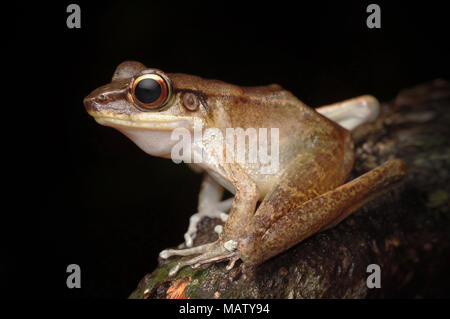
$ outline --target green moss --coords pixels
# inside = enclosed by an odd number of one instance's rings
[[[445,190],[439,189],[433,192],[429,193],[428,196],[427,207],[433,208],[437,208],[446,204],[449,200],[449,194]]]

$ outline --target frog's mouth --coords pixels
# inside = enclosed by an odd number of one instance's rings
[[[191,118],[186,117],[186,118],[175,117],[165,116],[160,118],[142,119],[136,119],[113,117],[103,115],[95,114],[91,114],[98,123],[105,126],[109,126],[118,129],[137,129],[150,130],[167,131],[171,131],[178,128],[185,128],[192,132],[194,126],[194,120]]]

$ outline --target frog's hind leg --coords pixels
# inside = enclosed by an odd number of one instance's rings
[[[203,253],[207,251],[211,248],[213,243],[209,243],[202,245],[191,248],[183,249],[166,249],[160,252],[159,256],[164,259],[166,259],[172,256],[186,256],[198,254]]]
[[[175,251],[174,255],[180,255],[187,256],[199,253],[201,252],[201,254],[195,257],[182,260],[176,264],[173,268],[171,268],[168,275],[173,276],[182,268],[186,266],[191,266],[195,268],[202,264],[203,264],[221,261],[226,259],[230,259],[234,262],[235,257],[238,253],[235,251],[229,251],[218,241],[212,243],[188,249],[180,250]]]
[[[245,173],[238,164],[223,164],[223,167],[230,179],[236,187],[236,195],[231,209],[230,214],[223,231],[220,235],[218,240],[208,244],[186,249],[174,250],[165,250],[159,255],[163,258],[167,258],[174,255],[185,256],[199,254],[201,255],[191,258],[182,260],[168,272],[170,276],[175,275],[181,268],[189,265],[193,266],[225,260],[231,260],[227,269],[231,269],[238,258],[239,258],[237,250],[238,241],[244,234],[247,225],[254,214],[259,195],[256,185]]]
[[[239,242],[238,251],[241,258],[247,265],[257,265],[297,244],[316,233],[325,229],[332,227],[373,198],[390,189],[402,180],[407,174],[407,164],[400,159],[393,159],[357,178],[347,183],[313,198],[294,208],[286,211],[283,215],[272,221],[262,228],[260,226],[269,216],[258,216],[259,209],[248,228],[249,232],[245,238]]]
[[[377,99],[370,95],[366,95],[333,104],[320,107],[315,109],[319,113],[339,124],[348,130],[352,130],[358,126],[365,123],[374,121],[377,117],[379,113],[379,103]]]

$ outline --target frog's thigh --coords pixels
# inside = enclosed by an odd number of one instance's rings
[[[309,152],[304,152],[296,156],[289,164],[281,176],[278,182],[265,197],[251,221],[251,227],[254,233],[257,225],[261,235],[278,219],[282,216],[303,204],[305,202],[341,185],[347,176],[348,172],[343,170],[341,164],[345,161],[343,151],[337,147],[333,148],[325,148],[312,150]]]
[[[315,109],[319,113],[339,124],[345,128],[351,130],[362,124],[374,121],[377,117],[379,113],[379,103],[377,99],[370,95],[366,95],[333,104],[320,107]]]
[[[400,181],[407,174],[407,166],[402,160],[394,159],[343,185],[305,202],[298,207],[287,211],[280,207],[285,212],[263,231],[259,227],[259,221],[255,217],[248,229],[248,236],[241,241],[238,248],[240,256],[245,263],[251,265],[256,265],[286,250],[319,231],[334,221],[343,219],[367,202],[387,190]],[[286,203],[290,202],[286,198]]]
[[[255,247],[261,243],[261,239],[268,230],[283,216],[296,209],[309,200],[337,187],[343,183],[348,173],[342,169],[341,164],[344,161],[343,156],[343,151],[336,147],[325,147],[318,149],[312,149],[308,152],[303,152],[291,161],[279,179],[279,181],[265,197],[253,217],[247,225],[244,238],[247,239],[239,241],[246,244],[240,246],[240,253],[244,260],[256,257],[255,254],[260,254],[264,252],[259,247]]]

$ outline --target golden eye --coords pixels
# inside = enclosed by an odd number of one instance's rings
[[[169,81],[161,75],[154,73],[147,73],[137,77],[134,81],[132,87],[132,96],[134,101],[141,107],[145,109],[152,110],[157,109],[162,107],[166,104],[170,97],[171,93],[171,87]]]

